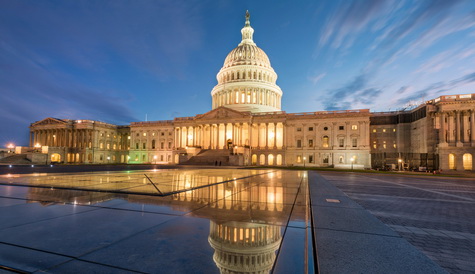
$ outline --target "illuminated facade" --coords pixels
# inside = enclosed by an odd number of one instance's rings
[[[204,114],[165,121],[134,122],[127,126],[116,126],[88,120],[89,128],[75,121],[49,118],[32,124],[30,128],[31,133],[30,146],[49,146],[48,161],[55,161],[59,155],[60,162],[83,163],[144,163],[206,165],[273,165],[351,168],[411,168],[473,170],[472,158],[475,153],[475,94],[444,96],[429,101],[413,110],[384,113],[372,113],[367,109],[357,110],[321,111],[302,113],[287,113],[281,110],[282,91],[276,83],[277,77],[265,52],[256,45],[253,39],[254,31],[250,24],[250,17],[247,12],[245,24],[241,31],[242,39],[238,46],[229,53],[217,75],[217,85],[211,90],[212,110]],[[55,133],[58,128],[65,127],[66,133],[61,133],[63,142],[57,142]],[[57,121],[46,125],[45,121]]]

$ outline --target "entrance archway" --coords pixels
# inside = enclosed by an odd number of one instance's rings
[[[261,153],[260,158],[259,164],[261,165],[265,165],[265,158],[266,158],[264,154],[262,154]]]
[[[274,165],[274,158],[273,154],[269,154],[268,157],[268,165]]]
[[[255,154],[253,154],[251,160],[251,164],[253,165],[257,165],[257,155]]]
[[[278,154],[276,158],[276,164],[278,165],[282,165],[282,155],[280,154]]]
[[[472,154],[468,153],[464,153],[466,154],[463,154],[463,164],[464,170],[472,170]]]
[[[455,170],[456,169],[455,160],[455,155],[453,154],[449,154],[449,164],[448,162],[449,166],[449,169]]]
[[[52,155],[51,153],[51,163],[57,163],[61,162],[61,155],[57,153],[53,153]]]

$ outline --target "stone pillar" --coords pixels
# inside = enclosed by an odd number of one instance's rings
[[[258,138],[257,148],[260,148],[260,142],[261,136],[260,136],[261,134],[260,123],[257,123],[257,136],[258,134],[257,138],[258,136],[257,140]]]
[[[208,124],[209,134],[209,144],[208,149],[211,149],[212,147],[212,124]]]
[[[268,127],[269,123],[265,123],[266,126],[265,131],[265,148],[268,149],[268,138],[269,140]]]
[[[278,148],[277,147],[277,142],[276,144],[277,138],[277,123],[273,123],[274,125],[274,149]]]
[[[223,136],[224,134],[223,138],[224,137],[223,149],[227,149],[227,127],[228,123],[225,123],[224,126],[224,132]]]
[[[244,137],[244,133],[242,132],[244,132],[243,127],[244,129],[244,123],[239,123],[239,144],[240,146],[244,146],[245,145],[243,141]],[[248,129],[248,133],[246,134],[249,134],[249,126]]]
[[[461,141],[461,132],[460,115],[460,111],[456,111],[456,146],[459,147],[463,146],[463,143]]]
[[[475,145],[475,110],[471,110],[470,123],[470,132],[471,146],[474,147]]]
[[[445,144],[446,142],[447,144],[446,135],[446,127],[445,122],[446,118],[446,114],[445,112],[441,112],[440,121],[439,138],[439,143]]]
[[[220,127],[219,125],[221,124],[217,124],[216,129],[216,143],[215,148],[217,149],[221,148],[219,146],[219,131]]]
[[[235,132],[235,127],[233,122],[231,125],[232,135],[232,139],[233,145],[234,147],[237,143],[237,139],[235,135],[238,132]]]

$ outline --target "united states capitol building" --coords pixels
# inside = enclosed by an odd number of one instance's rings
[[[242,41],[227,56],[217,75],[217,85],[211,90],[212,108],[209,112],[191,117],[184,117],[161,121],[133,122],[128,125],[115,125],[97,121],[47,118],[30,125],[30,146],[38,151],[30,157],[46,156],[46,162],[95,164],[100,163],[152,163],[163,164],[301,166],[345,168],[441,169],[474,170],[473,158],[475,151],[475,94],[441,96],[428,101],[410,110],[380,113],[372,112],[368,109],[308,112],[300,113],[287,113],[281,109],[282,91],[276,82],[278,78],[265,52],[255,44],[249,15],[247,12],[245,26],[241,29]]]

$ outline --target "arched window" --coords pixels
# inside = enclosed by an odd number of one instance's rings
[[[257,155],[255,154],[253,154],[251,159],[251,163],[252,165],[256,165],[257,163]]]
[[[260,156],[260,160],[259,164],[261,165],[265,165],[265,158],[266,158],[264,154],[261,154]]]
[[[466,153],[463,156],[463,164],[464,170],[472,170],[472,154]]]
[[[276,158],[276,165],[282,165],[282,155],[280,154],[278,154]]]
[[[456,169],[455,159],[455,155],[453,154],[449,154],[449,169]]]
[[[274,158],[273,154],[269,154],[268,157],[268,165],[274,165]]]
[[[327,136],[323,136],[322,141],[322,147],[327,148],[329,147],[329,137]]]

